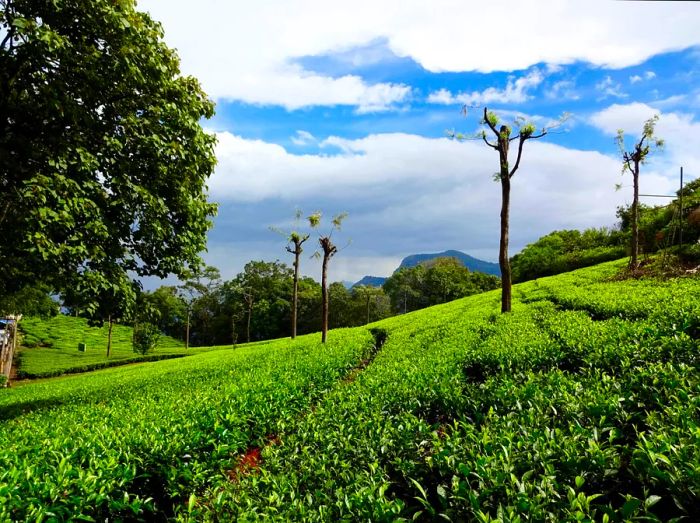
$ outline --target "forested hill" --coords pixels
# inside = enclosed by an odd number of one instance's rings
[[[438,253],[433,253],[415,254],[407,256],[402,260],[399,266],[394,272],[395,274],[399,269],[414,267],[422,263],[438,258],[450,257],[455,258],[459,261],[472,272],[480,272],[500,277],[500,269],[498,264],[481,260],[457,250],[448,250]],[[354,286],[365,285],[379,287],[385,283],[387,277],[370,276],[366,276],[354,284]]]
[[[447,250],[440,253],[416,254],[405,257],[402,261],[398,269],[414,267],[422,263],[436,258],[451,257],[458,259],[463,265],[473,272],[480,272],[493,275],[500,277],[500,269],[498,264],[485,261],[473,257],[460,251],[454,250]]]

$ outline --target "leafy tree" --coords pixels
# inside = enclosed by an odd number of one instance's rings
[[[524,144],[529,140],[542,138],[548,133],[548,129],[543,128],[537,133],[534,124],[526,122],[519,118],[513,123],[519,130],[516,135],[512,135],[512,128],[507,125],[502,125],[497,129],[499,120],[496,114],[484,107],[482,123],[486,124],[495,137],[495,144],[489,141],[485,130],[479,135],[487,145],[497,151],[499,155],[499,172],[495,175],[501,184],[502,193],[500,219],[499,265],[501,272],[501,282],[502,288],[501,309],[502,313],[511,312],[512,292],[512,277],[508,253],[509,235],[509,219],[511,184],[511,179],[520,166]],[[514,165],[510,167],[510,143],[517,140],[517,155]]]
[[[154,350],[157,345],[161,335],[159,328],[154,324],[147,322],[138,323],[134,328],[133,333],[133,338],[132,343],[133,351],[139,354],[144,355]]]
[[[624,240],[624,231],[601,228],[599,229],[588,229],[582,232],[575,230],[554,231],[542,237],[532,244],[527,246],[510,260],[514,282],[520,282],[532,279],[556,274],[607,261],[621,258],[625,256]]]
[[[337,247],[332,240],[332,235],[335,230],[340,230],[343,220],[347,217],[347,213],[341,213],[333,217],[331,222],[333,227],[325,234],[320,234],[318,239],[322,252],[322,280],[321,284],[322,294],[322,343],[326,343],[328,327],[329,303],[327,276],[328,264],[330,260],[338,251]],[[320,228],[322,214],[317,212],[308,217],[310,226],[315,229]]]
[[[131,319],[136,310],[136,303],[140,285],[132,280],[127,273],[115,264],[109,264],[109,267],[100,267],[99,271],[90,271],[89,278],[85,275],[79,278],[75,278],[72,285],[67,288],[64,294],[64,302],[80,315],[87,318],[89,323],[94,326],[102,326],[106,321],[108,324],[108,337],[106,351],[106,357],[111,355],[113,324],[119,319]]]
[[[384,290],[389,296],[392,308],[396,313],[402,311],[404,314],[410,311],[417,310],[428,306],[428,303],[423,293],[425,274],[426,270],[423,263],[411,268],[405,267],[400,268],[386,280],[383,286]]]
[[[151,292],[146,292],[142,293],[141,298],[144,308],[156,311],[155,317],[151,321],[156,324],[163,333],[169,336],[184,340],[183,330],[184,332],[187,313],[187,306],[184,300],[178,293],[178,288],[174,286],[162,286]]]
[[[388,278],[383,287],[390,298],[393,310],[406,312],[449,301],[477,293],[498,288],[500,283],[499,277],[477,272],[472,273],[456,259],[451,257],[443,257],[421,263],[417,266],[409,268],[401,268]]]
[[[352,292],[353,298],[357,300],[361,303],[366,314],[364,318],[364,324],[369,324],[370,321],[372,305],[374,304],[375,314],[375,321],[383,317],[387,316],[386,308],[382,308],[381,303],[382,299],[386,299],[386,295],[382,289],[382,288],[364,285],[360,285],[352,288]]]
[[[329,312],[329,328],[336,328],[354,325],[353,303],[351,294],[342,282],[333,282],[328,286]]]
[[[48,2],[41,0],[0,0],[0,228],[13,232],[12,241],[4,243],[0,255],[0,296],[43,280],[59,292],[79,285],[84,307],[97,310],[117,275],[119,291],[129,291],[132,303],[136,289],[123,284],[123,274],[165,277],[172,273],[182,277],[188,267],[198,267],[216,206],[207,202],[204,186],[214,167],[214,137],[202,131],[201,120],[213,116],[213,106],[195,79],[180,74],[178,55],[164,44],[162,27],[145,14],[135,10],[134,0],[71,0]]]
[[[292,283],[293,271],[286,264],[279,262],[251,261],[246,264],[243,271],[233,281],[239,291],[238,295],[244,305],[247,314],[246,331],[246,340],[263,339],[280,336],[282,332],[280,328],[284,323],[288,322],[291,305],[289,299]]]
[[[310,234],[300,232],[296,229],[286,232],[272,228],[286,237],[287,243],[286,250],[290,253],[294,255],[294,260],[293,265],[294,269],[293,290],[291,320],[291,338],[295,340],[297,332],[297,317],[299,285],[300,255],[304,252],[302,246],[309,238]],[[302,212],[298,209],[295,216],[297,226],[302,216]]]
[[[50,293],[51,289],[47,285],[40,283],[35,284],[37,285],[27,286],[15,293],[0,296],[0,315],[12,315],[21,312],[26,316],[35,316],[48,317],[57,315],[59,311],[59,303],[51,297]]]
[[[179,296],[184,301],[186,309],[186,330],[185,339],[186,349],[188,349],[190,344],[190,328],[193,313],[205,324],[203,330],[206,331],[207,321],[209,317],[206,307],[207,302],[211,304],[212,296],[220,284],[220,270],[211,266],[206,266],[203,270],[197,271],[188,278],[179,288]]]
[[[655,126],[659,118],[657,114],[644,123],[642,134],[640,139],[633,146],[632,150],[627,151],[625,147],[624,131],[620,128],[617,133],[616,142],[618,145],[623,162],[622,173],[629,171],[632,175],[633,179],[633,197],[631,221],[631,251],[630,268],[633,270],[637,269],[639,265],[638,259],[639,249],[639,183],[640,165],[644,164],[652,148],[663,147],[663,140],[654,135]]]

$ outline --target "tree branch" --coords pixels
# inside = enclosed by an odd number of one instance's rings
[[[10,41],[13,37],[14,39],[15,27],[10,25],[10,29],[8,31],[7,35],[5,36],[0,44],[0,48],[4,48],[8,41]]]
[[[519,134],[519,138],[520,138],[518,146],[518,152],[516,162],[513,168],[510,172],[509,174],[509,178],[513,178],[512,177],[519,167],[519,166],[521,159],[524,142],[528,139]]]
[[[486,144],[494,149],[498,150],[498,146],[493,144],[488,141],[484,133],[481,136],[483,140]]]

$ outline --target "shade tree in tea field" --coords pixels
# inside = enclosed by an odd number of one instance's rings
[[[300,220],[303,214],[300,209],[295,212],[295,226],[292,230],[284,231],[278,228],[272,228],[272,230],[283,235],[287,241],[286,250],[294,256],[293,269],[294,267],[293,286],[291,309],[291,339],[296,338],[297,332],[299,281],[300,257],[303,252],[303,244],[309,239],[310,234],[298,230]]]
[[[639,267],[638,257],[639,253],[639,182],[640,166],[646,163],[647,158],[652,150],[663,146],[663,140],[655,136],[655,127],[659,117],[655,115],[644,123],[640,139],[635,142],[631,150],[626,150],[624,130],[618,129],[616,140],[623,162],[622,173],[631,172],[633,179],[633,199],[631,213],[631,224],[630,267],[633,271]]]
[[[331,224],[331,228],[327,232],[319,234],[318,240],[321,251],[317,252],[318,257],[322,259],[322,279],[321,283],[322,297],[322,324],[321,328],[322,334],[322,343],[326,342],[327,338],[329,309],[329,296],[327,279],[328,267],[331,258],[338,252],[338,248],[333,242],[332,236],[334,231],[340,230],[343,220],[347,217],[347,213],[341,213],[332,217]],[[322,215],[319,211],[307,217],[311,228],[316,229],[320,228]]]

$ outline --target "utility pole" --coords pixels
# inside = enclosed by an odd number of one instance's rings
[[[683,183],[683,168],[681,165],[680,170],[680,179],[679,202],[679,208],[680,206],[679,215],[679,244],[682,248],[683,242]]]

